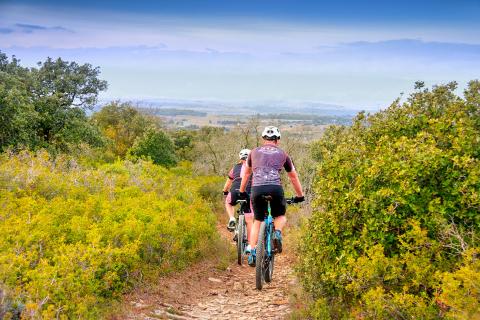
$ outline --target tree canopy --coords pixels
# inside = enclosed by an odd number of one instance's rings
[[[99,79],[100,70],[88,64],[79,65],[75,62],[68,62],[59,58],[55,60],[49,58],[44,62],[39,62],[37,68],[25,68],[20,65],[19,60],[14,57],[10,60],[4,53],[0,52],[0,148],[13,147],[25,147],[33,149],[43,147],[64,150],[73,144],[86,143],[93,146],[101,145],[103,141],[97,129],[88,120],[86,112],[96,104],[99,93],[107,88],[107,82]]]

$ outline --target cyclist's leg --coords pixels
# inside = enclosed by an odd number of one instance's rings
[[[287,220],[285,215],[281,215],[283,216],[279,216],[274,219],[275,230],[282,231],[284,227],[286,224]]]
[[[247,239],[249,244],[251,244],[251,235],[253,226],[254,218],[253,213],[249,213],[251,214],[245,214],[246,227],[247,231]]]
[[[227,213],[230,219],[234,217],[234,208],[230,203],[232,198],[231,193],[230,191],[225,199],[225,206]]]
[[[274,247],[279,254],[283,251],[282,236],[282,231],[286,223],[286,215],[285,217],[286,209],[286,201],[284,197],[283,188],[280,186],[276,186],[279,187],[274,189],[276,190],[272,190],[272,199],[271,203],[272,215],[274,219],[275,233],[273,240],[274,242]]]
[[[250,241],[252,228],[253,226],[254,218],[254,214],[251,196],[251,194],[250,193],[248,202],[246,208],[246,209],[244,213],[247,229],[247,237],[248,243],[249,245],[253,242]]]
[[[251,195],[252,202],[252,206],[254,213],[254,219],[251,231],[250,244],[251,242],[252,248],[256,246],[258,239],[258,235],[261,223],[265,220],[265,214],[268,210],[268,203],[264,200],[262,196],[264,195],[263,186],[252,187],[252,197]]]
[[[274,219],[274,225],[276,230],[282,231],[285,225],[287,220],[285,215],[286,211],[286,200],[284,196],[284,192],[282,186],[278,186],[272,190],[272,198],[271,205],[272,215]]]
[[[235,195],[232,194],[230,191],[226,198],[225,202],[225,206],[227,213],[229,217],[229,221],[227,225],[228,228],[230,229],[235,227],[234,204],[235,206],[236,202],[236,198]]]

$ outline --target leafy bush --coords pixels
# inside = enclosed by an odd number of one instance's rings
[[[151,159],[154,163],[168,168],[173,166],[178,162],[175,153],[175,148],[173,143],[169,136],[162,131],[153,129],[150,129],[140,138],[136,140],[133,146],[129,150],[129,154],[132,156],[147,159]]]
[[[313,154],[319,162],[314,187],[315,197],[313,214],[303,231],[299,271],[305,288],[315,301],[310,311],[310,317],[342,319],[347,318],[370,319],[468,319],[480,317],[480,293],[478,284],[480,277],[480,246],[478,241],[480,227],[480,82],[472,81],[462,98],[455,95],[456,83],[435,87],[431,90],[423,89],[421,83],[405,103],[395,102],[387,109],[372,115],[359,114],[351,127],[331,127],[313,149]]]
[[[198,195],[199,181],[192,178],[189,167],[175,169],[171,171],[148,162],[117,162],[92,169],[82,168],[72,157],[60,156],[52,160],[46,152],[35,154],[24,152],[17,155],[4,153],[0,158],[0,268],[0,316],[11,317],[20,314],[24,317],[43,318],[98,318],[107,302],[118,296],[146,273],[156,269],[165,272],[183,267],[206,252],[208,246],[217,236],[215,229],[215,218],[206,202]]]
[[[207,179],[203,179],[199,188],[199,195],[206,201],[211,205],[213,211],[218,212],[224,212],[224,200],[221,191],[224,185],[225,181],[222,177],[212,176]]]

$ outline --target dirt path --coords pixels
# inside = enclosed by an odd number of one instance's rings
[[[126,298],[128,304],[117,318],[122,319],[284,319],[291,311],[289,301],[289,288],[295,284],[295,279],[292,272],[292,260],[289,256],[287,247],[281,255],[276,256],[273,283],[265,285],[263,291],[255,290],[255,269],[247,265],[239,266],[236,262],[231,264],[226,270],[219,270],[214,263],[207,261],[201,262],[182,272],[161,279],[150,288],[143,291],[138,290]],[[230,234],[221,233],[230,238]]]

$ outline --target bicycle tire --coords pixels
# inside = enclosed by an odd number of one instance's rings
[[[243,261],[245,242],[244,243],[245,231],[245,219],[244,215],[239,215],[238,223],[237,227],[238,232],[237,237],[237,263],[242,266]]]
[[[267,255],[266,255],[267,261],[265,261],[265,269],[264,274],[265,282],[269,283],[271,282],[273,278],[274,260],[273,243],[273,239],[271,238],[269,239],[270,243],[270,247],[272,250],[270,257],[267,257]],[[273,232],[273,226],[271,225],[269,227],[270,229],[270,233],[272,236]]]
[[[262,290],[263,286],[264,278],[264,272],[265,250],[265,234],[266,228],[265,229],[265,224],[264,220],[261,224],[259,232],[257,245],[256,250],[256,289],[258,290]]]

